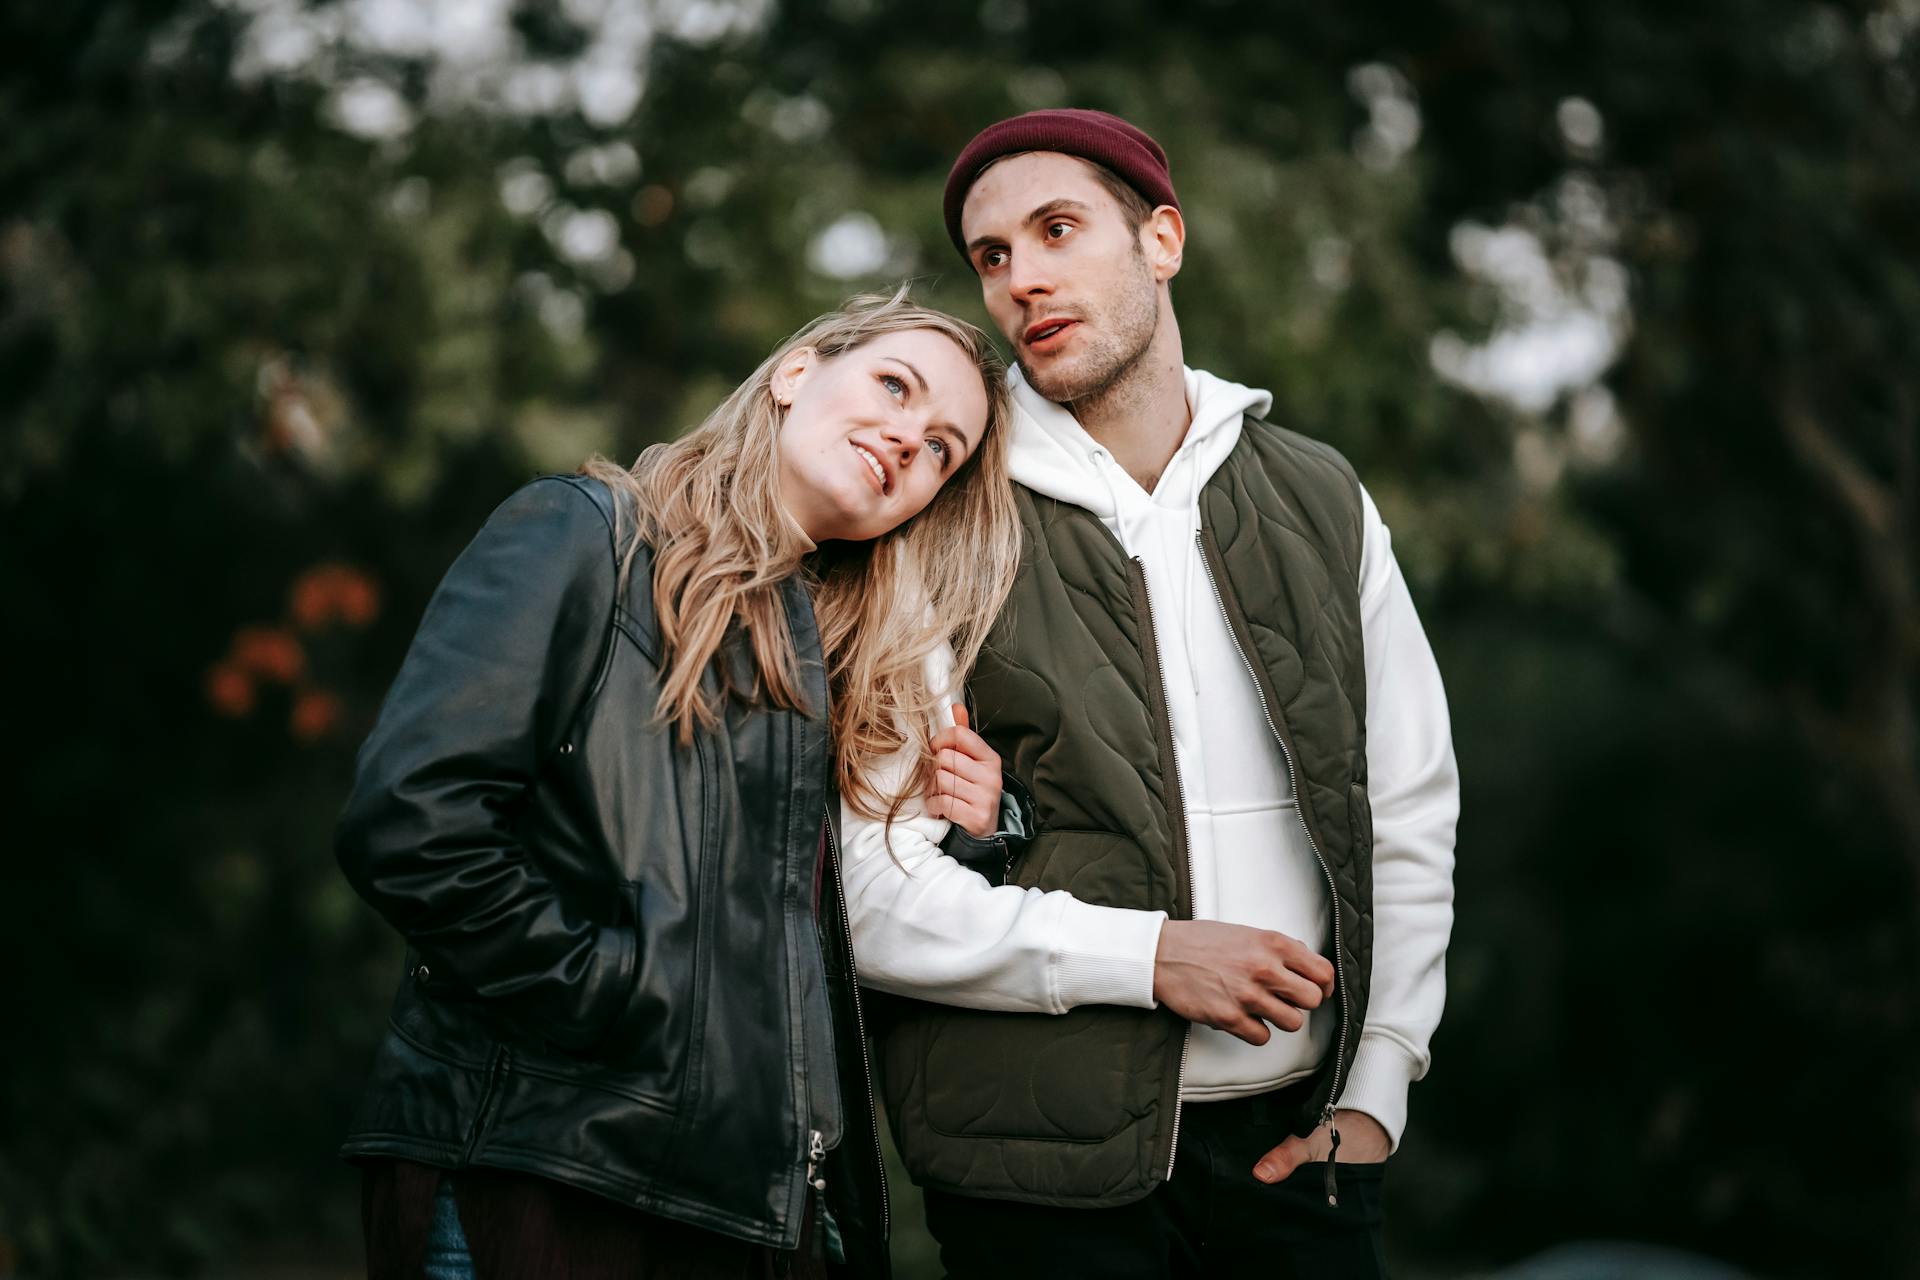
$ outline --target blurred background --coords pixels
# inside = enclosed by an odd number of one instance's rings
[[[1273,418],[1345,450],[1384,510],[1448,682],[1465,788],[1449,1007],[1389,1185],[1391,1256],[1403,1277],[1482,1275],[1575,1241],[1632,1241],[1720,1259],[1753,1276],[1884,1276],[1920,1269],[1920,736],[1920,0],[1433,0],[1429,3],[632,0],[81,0],[7,5],[0,26],[0,534],[7,731],[0,738],[0,1276],[351,1276],[360,1261],[356,1176],[333,1157],[398,973],[399,945],[335,872],[329,838],[354,755],[435,581],[494,505],[523,480],[602,451],[621,459],[696,422],[780,337],[854,290],[913,278],[920,297],[985,323],[974,281],[946,243],[937,206],[947,163],[979,126],[1022,109],[1073,104],[1119,111],[1166,144],[1191,234],[1176,292],[1190,363],[1274,391]],[[904,1280],[936,1273],[905,1186],[896,1252]]]

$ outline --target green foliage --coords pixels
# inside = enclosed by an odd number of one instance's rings
[[[432,56],[341,47],[302,70],[250,73],[245,5],[104,0],[8,13],[0,119],[0,553],[12,670],[0,1017],[13,1029],[0,1113],[0,1275],[89,1275],[357,1256],[353,1180],[331,1157],[394,979],[398,945],[333,871],[328,834],[362,735],[433,583],[488,510],[522,478],[601,450],[621,458],[694,422],[782,336],[853,289],[913,277],[922,298],[979,319],[977,284],[947,243],[938,208],[947,162],[983,122],[1039,105],[1096,105],[1129,114],[1165,142],[1189,220],[1188,260],[1174,288],[1190,362],[1274,391],[1276,417],[1346,450],[1382,506],[1449,680],[1466,791],[1449,1012],[1394,1175],[1393,1247],[1413,1272],[1491,1265],[1572,1236],[1628,1236],[1699,1248],[1778,1274],[1886,1274],[1914,1255],[1920,823],[1916,368],[1920,368],[1920,151],[1913,147],[1920,17],[1911,4],[1450,2],[1421,8],[1247,3],[924,6],[857,0],[789,4],[728,32],[661,33],[645,54],[645,95],[622,124],[572,109],[508,111],[445,89]],[[1537,397],[1463,385],[1501,340],[1606,300],[1608,355]],[[364,76],[392,86],[415,123],[369,140],[340,127],[339,87]],[[550,5],[516,9],[519,61],[574,57],[594,35]],[[1510,277],[1513,245],[1533,244],[1531,296]]]

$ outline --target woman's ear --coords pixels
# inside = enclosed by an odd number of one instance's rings
[[[776,403],[784,407],[790,405],[798,389],[820,360],[817,351],[808,345],[791,351],[774,372],[771,382],[771,392]]]

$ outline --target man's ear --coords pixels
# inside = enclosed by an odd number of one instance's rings
[[[1166,282],[1177,274],[1183,262],[1184,244],[1184,221],[1178,209],[1169,205],[1162,205],[1154,209],[1140,230],[1142,246],[1157,282]]]
[[[803,346],[789,353],[774,372],[771,381],[771,392],[776,402],[782,406],[790,405],[796,392],[820,361],[817,350],[809,346]]]

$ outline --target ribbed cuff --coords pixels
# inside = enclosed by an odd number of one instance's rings
[[[1067,897],[1055,936],[1059,941],[1053,956],[1054,996],[1058,1013],[1086,1004],[1105,1004],[1144,1008],[1156,1007],[1153,991],[1154,966],[1160,930],[1166,913],[1093,906]]]
[[[1363,1033],[1338,1108],[1364,1112],[1380,1123],[1389,1137],[1391,1150],[1398,1149],[1407,1118],[1407,1100],[1411,1082],[1424,1073],[1424,1067],[1391,1038]]]

